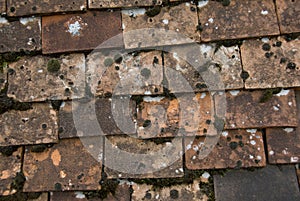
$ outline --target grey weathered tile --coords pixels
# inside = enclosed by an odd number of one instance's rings
[[[93,8],[91,9],[98,8],[118,8],[131,7],[150,6],[158,5],[162,4],[162,1],[145,0],[141,1],[131,0],[121,0],[117,1],[101,0],[88,0],[88,2],[89,8]]]
[[[41,22],[40,18],[36,17],[37,18],[31,17],[33,18],[22,18],[18,21],[14,21],[10,22],[4,18],[0,18],[0,39],[1,37],[0,46],[0,53],[9,52],[31,51],[41,50]]]
[[[300,39],[298,38],[294,40],[288,41],[282,37],[278,37],[270,39],[269,38],[246,40],[241,47],[241,52],[243,65],[243,69],[249,73],[249,78],[245,82],[245,87],[253,89],[254,88],[265,88],[288,87],[300,87],[300,72],[299,68],[300,64]]]
[[[26,15],[43,14],[47,13],[46,14],[59,12],[76,11],[82,11],[86,9],[87,5],[85,0],[67,0],[61,1],[57,0],[45,1],[27,0],[25,1],[11,0],[7,0],[7,12],[8,16],[22,16]]]
[[[105,142],[105,156],[104,160],[105,170],[109,178],[171,178],[183,176],[182,151],[182,138],[175,138],[169,141],[144,140],[137,139],[133,137],[123,136],[114,136],[112,137],[106,137]]]
[[[300,16],[300,2],[296,0],[276,0],[276,5],[278,16],[279,24],[281,33],[285,33],[300,32],[300,24],[299,20]]]
[[[43,103],[32,104],[31,109],[23,111],[10,110],[0,115],[0,133],[2,133],[0,137],[0,145],[3,146],[15,145],[28,144],[53,143],[57,142],[58,138],[57,116],[57,112],[49,107],[50,105]]]
[[[259,201],[270,200],[274,201],[291,200],[299,200],[300,198],[296,174],[294,166],[267,166],[266,168],[258,169],[253,171],[241,170],[237,170],[231,171],[225,174],[225,176],[219,176],[221,175],[214,176],[214,181],[215,195],[216,201],[241,201],[239,200],[250,201],[256,200]]]
[[[34,147],[28,146],[26,147],[24,159],[23,169],[26,180],[24,187],[25,192],[53,191],[76,190],[96,190],[100,189],[99,181],[101,180],[102,158],[103,151],[102,148],[103,142],[101,137],[90,137],[92,138],[78,139],[72,139],[60,140],[58,144],[56,144],[49,148],[47,148],[41,152],[35,152]]]
[[[16,62],[9,64],[9,69],[8,78],[10,81],[8,89],[8,96],[23,102],[53,100],[61,99],[60,100],[80,98],[84,96],[85,86],[85,78],[84,74],[85,70],[85,58],[84,54],[72,54],[68,55],[63,55],[58,58],[43,56],[23,57]]]
[[[226,2],[230,2],[230,5],[226,6],[221,5],[225,2],[217,1],[200,1],[198,5],[199,11],[199,17],[201,25],[202,25],[201,38],[202,41],[208,41],[230,39],[236,39],[241,38],[262,36],[269,35],[279,35],[279,29],[274,4],[272,0],[267,0],[262,3],[261,1],[257,0],[250,0],[242,1],[236,0],[226,1]]]

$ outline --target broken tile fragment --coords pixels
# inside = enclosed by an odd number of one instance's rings
[[[8,9],[7,11],[8,16],[22,16],[26,15],[43,14],[55,13],[60,12],[81,11],[85,10],[87,6],[85,0],[75,0],[77,1],[72,0],[58,1],[41,1],[29,0],[25,1],[11,0],[7,0],[7,5]]]
[[[135,53],[123,53],[118,51],[116,52],[111,52],[107,54],[104,52],[97,52],[89,54],[87,58],[87,83],[91,90],[91,93],[97,96],[126,95],[140,95],[163,94],[163,88],[162,86],[163,76],[162,60],[161,51],[155,51]]]
[[[20,18],[20,20],[10,22],[5,18],[0,17],[0,39],[1,37],[0,46],[0,53],[10,52],[31,51],[36,51],[41,50],[41,19],[37,17],[25,18]]]
[[[105,142],[105,156],[104,160],[105,170],[109,178],[171,178],[183,176],[182,151],[182,138],[177,138],[166,140],[142,140],[127,136],[113,136],[111,137],[106,137]]]
[[[6,0],[0,0],[0,14],[5,14],[6,12]]]
[[[103,43],[105,43],[105,48],[118,48],[123,46],[123,41],[121,33],[121,15],[119,11],[110,12],[104,11],[91,11],[81,14],[73,14],[50,16],[46,16],[42,18],[42,34],[43,40],[42,47],[43,53],[48,54],[52,53],[65,52],[69,52],[89,50],[93,50]],[[58,34],[61,37],[57,37]],[[110,38],[114,38],[110,40]]]
[[[54,100],[63,100],[80,98],[84,96],[85,86],[85,78],[84,74],[85,70],[85,58],[84,54],[72,54],[68,55],[63,55],[58,58],[43,56],[23,57],[16,62],[9,64],[8,77],[10,81],[8,89],[8,96],[23,102]]]
[[[215,169],[230,168],[253,167],[260,167],[266,165],[266,161],[265,157],[263,140],[262,133],[254,129],[247,130],[227,130],[223,131],[219,137],[218,136],[213,138],[207,137],[185,138],[185,153],[186,167],[193,170],[200,169]]]
[[[283,37],[278,37],[276,38],[271,38],[253,39],[244,41],[241,47],[241,52],[243,65],[243,69],[249,74],[249,78],[245,82],[245,87],[250,89],[259,88],[293,87],[300,87],[300,38],[288,41]]]
[[[90,137],[92,138],[78,139],[72,139],[60,140],[58,144],[56,144],[49,148],[47,148],[42,152],[33,152],[32,146],[26,146],[25,152],[23,169],[26,180],[24,187],[25,192],[53,191],[76,190],[98,190],[101,188],[99,182],[101,179],[101,171],[102,167],[101,163],[102,153],[102,137]]]
[[[300,2],[296,0],[276,0],[276,5],[278,16],[279,24],[281,33],[285,33],[300,32],[300,21],[299,23],[300,15]]]
[[[20,171],[21,173],[22,153],[22,147],[20,147],[13,151],[12,155],[8,156],[5,156],[1,151],[0,154],[0,195],[7,196],[16,193],[18,189],[14,189],[15,185],[11,185],[14,183],[15,178]]]
[[[221,110],[221,114],[225,110],[225,129],[252,128],[257,128],[280,127],[293,127],[297,126],[297,122],[295,96],[294,90],[287,89],[287,90],[282,89],[281,91],[270,90],[260,91],[238,91],[238,90],[226,92],[226,98],[223,100],[221,100],[221,95],[217,93],[215,96],[216,111],[217,115]]]
[[[21,111],[11,110],[4,113],[0,115],[0,134],[1,132],[0,141],[0,146],[19,145],[29,144],[52,143],[56,143],[58,139],[58,135],[57,134],[58,130],[57,123],[57,114],[55,110],[51,109],[49,105],[41,103],[31,104],[30,109],[25,111]]]
[[[224,176],[218,175],[214,177],[214,181],[215,197],[216,201],[241,201],[239,200],[247,201],[258,200],[256,201],[272,200],[276,201],[289,200],[300,200],[300,195],[298,187],[297,179],[294,166],[271,166],[271,165],[264,168],[253,170],[255,171],[243,170],[235,170],[227,172]]]
[[[231,0],[228,6],[221,5],[224,3],[220,1],[201,1],[198,3],[199,13],[199,18],[201,25],[201,40],[204,41],[224,40],[229,39],[235,39],[253,37],[263,36],[268,35],[279,35],[279,28],[277,22],[277,18],[274,4],[272,0],[267,0],[262,3],[261,1],[257,0],[247,1]]]
[[[151,6],[158,5],[162,4],[162,1],[145,0],[141,1],[131,0],[110,1],[106,0],[88,0],[89,6],[89,8],[93,9],[96,8],[119,8],[130,7],[134,7]]]
[[[196,6],[189,3],[183,3],[177,6],[163,7],[157,6],[157,7],[146,9],[142,8],[136,9],[126,9],[122,10],[122,23],[124,38],[125,48],[131,48],[154,47],[158,46],[180,44],[198,42],[200,41],[200,35],[197,29],[198,22],[197,15]]]

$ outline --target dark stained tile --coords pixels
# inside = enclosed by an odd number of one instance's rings
[[[270,39],[268,38],[245,40],[241,48],[241,52],[243,65],[243,69],[249,73],[249,77],[245,82],[245,87],[250,89],[257,88],[265,88],[288,87],[300,87],[300,38],[294,39],[295,40],[286,41],[287,37],[278,37]]]
[[[44,1],[28,0],[24,1],[12,0],[7,0],[7,5],[8,9],[7,12],[8,16],[18,16],[31,15],[38,14],[62,12],[73,11],[82,11],[86,9],[87,5],[85,0],[68,0],[60,1],[58,0]]]
[[[58,58],[43,56],[23,57],[16,62],[9,64],[8,74],[8,78],[10,81],[8,89],[8,96],[23,102],[54,100],[61,100],[81,98],[84,96],[85,84],[85,78],[84,74],[85,70],[85,58],[84,54],[71,54],[69,55],[63,55]]]
[[[30,110],[22,111],[11,110],[4,113],[0,115],[0,134],[1,132],[0,141],[0,145],[5,146],[27,144],[55,143],[58,140],[57,113],[55,110],[51,109],[49,105],[45,103],[37,103],[32,105]]]
[[[62,15],[50,16],[42,17],[42,30],[43,44],[42,42],[43,53],[48,54],[48,53],[69,52],[88,50],[92,50],[94,49],[106,41],[113,37],[114,40],[106,43],[105,47],[123,47],[123,40],[121,35],[121,15],[119,11],[110,12],[106,11],[90,11],[83,14],[74,14]],[[57,37],[58,34],[61,37]]]
[[[280,28],[281,33],[285,33],[300,32],[300,24],[299,20],[300,18],[300,2],[296,0],[276,0],[276,5],[278,16]]]
[[[22,18],[18,21],[9,22],[4,18],[0,18],[0,39],[1,37],[0,46],[0,53],[9,52],[19,52],[23,50],[26,51],[34,51],[41,50],[41,29],[40,25],[41,21],[40,18],[36,18],[32,17],[33,18]]]
[[[254,201],[252,200],[261,201],[270,200],[274,201],[291,200],[295,201],[300,199],[300,195],[297,180],[296,174],[294,166],[268,166],[264,168],[252,171],[242,170],[236,170],[227,172],[224,177],[219,175],[214,176],[214,184],[216,201]]]
[[[92,137],[88,138],[60,140],[58,144],[56,144],[49,148],[47,148],[41,152],[37,152],[35,148],[31,146],[27,146],[25,152],[23,168],[24,175],[26,176],[26,181],[24,187],[25,192],[53,191],[76,190],[96,190],[100,189],[99,181],[101,180],[102,158],[103,152],[102,148],[103,142],[102,137]]]
[[[7,201],[7,200],[10,201],[48,201],[48,194],[47,192],[43,193],[41,192],[31,193],[27,193],[18,191],[18,192],[12,195],[0,197],[0,200]]]
[[[91,9],[98,8],[117,8],[132,7],[151,6],[158,5],[162,4],[162,1],[144,0],[143,1],[129,0],[110,1],[104,0],[88,0],[89,9],[90,7]]]
[[[0,0],[0,14],[5,14],[6,12],[6,0]]]
[[[166,140],[142,140],[126,136],[114,136],[112,137],[106,137],[105,142],[105,156],[104,160],[105,170],[109,178],[174,178],[183,176],[182,147],[182,138],[177,138]]]
[[[238,91],[238,90],[226,92],[226,97],[223,101],[218,93],[215,96],[216,112],[217,114],[225,112],[225,129],[250,128],[256,128],[279,127],[293,127],[297,126],[297,122],[295,96],[294,90],[287,89],[287,90],[281,89],[283,90],[277,92],[272,90],[258,91]]]
[[[210,41],[217,40],[234,39],[250,37],[255,37],[269,35],[275,35],[279,34],[279,29],[274,4],[272,0],[267,0],[262,3],[261,1],[257,0],[249,0],[243,1],[235,0],[231,0],[229,6],[223,6],[221,1],[200,1],[198,5],[199,11],[199,17],[201,25],[202,25],[201,38],[202,41]]]

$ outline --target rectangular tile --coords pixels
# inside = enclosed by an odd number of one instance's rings
[[[57,142],[58,138],[57,115],[56,111],[50,108],[49,104],[43,103],[37,103],[31,105],[29,110],[22,111],[12,110],[6,112],[0,115],[0,133],[2,133],[0,137],[0,146],[19,145],[29,144],[52,143]]]
[[[22,18],[18,21],[14,21],[10,22],[5,18],[0,18],[0,39],[1,37],[0,46],[0,53],[9,52],[32,51],[36,51],[41,50],[41,19],[37,17],[33,17],[31,18]]]
[[[9,65],[10,69],[8,69],[8,78],[10,81],[8,89],[8,96],[23,102],[54,100],[60,99],[60,100],[81,98],[84,97],[85,85],[85,78],[84,74],[85,70],[85,58],[84,54],[71,54],[69,55],[63,55],[57,58],[55,57],[40,56],[27,57],[23,57],[19,60]]]
[[[263,140],[262,133],[253,128],[248,130],[227,130],[223,131],[221,135],[213,138],[206,137],[186,138],[185,141],[185,151],[186,167],[193,170],[200,169],[215,169],[230,168],[253,167],[260,167],[266,165],[266,160],[264,150]]]
[[[216,113],[225,113],[225,129],[250,128],[257,128],[280,127],[293,127],[297,126],[297,122],[295,96],[294,90],[286,90],[282,89],[281,91],[276,90],[254,91],[230,91],[225,94],[226,98],[221,99],[225,95],[215,94]]]
[[[241,47],[241,52],[243,65],[243,69],[249,73],[249,77],[245,82],[245,87],[250,89],[257,88],[265,88],[288,87],[300,87],[300,72],[299,68],[300,64],[300,38],[293,40],[287,40],[287,38],[281,37],[276,38],[267,38],[247,40],[243,42],[243,44]]]
[[[259,0],[248,0],[244,1],[234,0],[229,1],[201,1],[198,3],[199,13],[199,18],[201,25],[201,40],[206,42],[216,40],[233,39],[253,37],[263,36],[268,35],[279,35],[279,30],[275,8],[274,4],[272,0],[265,0],[263,3]]]
[[[88,0],[88,2],[89,8],[93,8],[91,9],[98,8],[117,8],[132,7],[151,6],[158,5],[162,4],[162,1],[144,0],[143,1],[129,0],[109,1],[111,0]]]
[[[299,11],[300,6],[300,2],[296,0],[276,0],[276,6],[280,28],[281,33],[285,33],[300,32],[300,20],[299,22],[300,16],[300,9]]]
[[[99,181],[101,180],[102,160],[103,151],[102,148],[103,142],[101,137],[94,137],[92,138],[88,138],[60,140],[58,144],[56,144],[51,147],[38,152],[31,146],[27,146],[25,152],[23,168],[24,174],[26,177],[26,181],[24,187],[24,192],[54,191],[83,190],[99,190],[100,188]]]
[[[100,45],[102,45],[101,47],[109,48],[123,47],[123,41],[121,33],[121,15],[119,11],[110,12],[106,11],[91,11],[81,14],[73,14],[49,16],[42,17],[42,35],[43,39],[42,48],[44,54],[63,52],[72,52],[77,51],[92,50],[96,48]],[[61,37],[57,37],[58,34]],[[105,42],[105,45],[101,44]],[[114,38],[110,40],[110,38]]]
[[[66,0],[62,1],[56,0],[47,1],[47,0],[43,1],[29,0],[24,1],[12,0],[7,0],[8,13],[7,11],[8,16],[22,16],[26,15],[43,14],[72,11],[82,11],[86,9],[87,5],[85,0]]]

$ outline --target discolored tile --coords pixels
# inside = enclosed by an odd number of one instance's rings
[[[6,0],[0,0],[0,14],[2,14],[6,13]]]
[[[110,12],[106,11],[91,11],[81,14],[73,14],[49,16],[42,17],[42,35],[43,39],[42,48],[44,54],[63,52],[72,52],[77,51],[92,50],[96,48],[100,45],[106,48],[118,48],[123,46],[123,41],[121,33],[121,15],[119,11]],[[57,37],[58,34],[61,37]]]
[[[8,96],[23,102],[37,101],[54,100],[60,99],[61,100],[80,98],[84,96],[85,84],[85,78],[84,74],[85,70],[85,58],[84,54],[71,54],[69,55],[63,55],[58,58],[52,57],[41,56],[27,57],[23,57],[16,62],[9,64],[8,74],[8,78],[10,81],[8,89]]]
[[[253,37],[263,36],[268,35],[279,35],[279,30],[275,8],[274,4],[272,0],[267,0],[263,2],[259,0],[250,0],[242,1],[237,0],[225,1],[231,3],[227,6],[221,5],[225,3],[221,1],[201,1],[198,3],[199,13],[199,17],[201,25],[202,25],[201,38],[202,41],[211,41],[216,40],[235,39]]]
[[[99,182],[101,179],[101,171],[102,167],[101,162],[103,153],[102,148],[103,142],[101,137],[90,137],[92,138],[59,140],[59,143],[52,146],[41,151],[38,151],[31,146],[27,146],[25,152],[23,168],[24,174],[26,177],[26,181],[24,187],[25,192],[51,191],[78,190],[97,190],[101,188]]]
[[[104,160],[105,170],[109,178],[174,178],[183,176],[182,151],[182,139],[178,138],[163,140],[158,139],[154,140],[142,140],[127,136],[114,136],[112,137],[106,137],[105,142],[105,156]]]
[[[299,22],[300,16],[300,2],[296,0],[276,0],[276,5],[278,16],[279,24],[281,33],[285,33],[300,32],[300,20]]]
[[[243,44],[241,47],[241,52],[243,65],[243,69],[249,73],[249,77],[245,82],[245,87],[250,89],[257,88],[265,88],[288,87],[300,87],[300,42],[299,38],[292,40],[286,40],[288,38],[278,37],[271,39],[267,38],[247,40],[243,42]]]
[[[107,55],[106,52],[97,52],[89,54],[87,58],[87,83],[91,90],[91,93],[97,96],[101,96],[122,95],[141,95],[162,94],[163,90],[162,84],[163,78],[163,73],[161,51],[154,51],[135,53],[117,52],[109,52]]]
[[[37,103],[30,105],[27,104],[26,106],[28,110],[24,111],[20,111],[12,110],[6,112],[0,115],[0,133],[2,133],[0,137],[0,145],[3,146],[27,144],[53,143],[58,141],[57,129],[57,114],[55,110],[51,109],[49,105],[41,103]],[[19,107],[22,107],[21,103]]]
[[[214,181],[215,195],[216,201],[240,201],[238,200],[250,201],[254,200],[261,201],[270,200],[274,201],[291,200],[299,200],[300,196],[298,186],[297,179],[294,166],[268,166],[264,168],[252,171],[242,170],[236,170],[228,172],[223,176],[218,175],[214,177]]]
[[[196,6],[189,3],[183,3],[177,6],[163,7],[157,6],[153,8],[145,9],[144,8],[134,9],[122,10],[122,22],[124,38],[125,48],[133,48],[154,47],[166,45],[182,44],[187,43],[200,42],[200,35],[197,29],[198,22],[197,15]]]
[[[185,138],[185,151],[186,167],[193,170],[200,169],[215,169],[230,168],[253,167],[260,167],[266,165],[266,161],[265,157],[262,133],[254,129],[250,129],[246,130],[233,130],[223,131],[221,135],[213,138],[207,137]]]
[[[18,21],[14,21],[10,22],[5,18],[0,18],[0,39],[1,37],[0,46],[0,53],[9,52],[32,51],[36,51],[41,50],[41,30],[40,26],[41,22],[41,19],[37,17],[27,18],[22,18]]]
[[[295,95],[294,90],[286,90],[282,89],[281,91],[274,90],[256,91],[238,91],[238,90],[226,92],[226,97],[222,101],[220,94],[215,94],[216,113],[225,113],[225,129],[250,128],[257,128],[280,127],[293,127],[297,126]]]
[[[14,185],[15,183],[15,179],[21,170],[22,156],[22,147],[18,148],[16,148],[12,151],[10,156],[7,156],[2,153],[2,149],[5,147],[0,147],[0,197],[1,195],[5,196],[13,194],[20,189],[15,189],[16,185]]]
[[[8,13],[7,11],[8,16],[22,16],[26,15],[43,14],[55,13],[60,12],[81,11],[85,10],[87,6],[85,0],[72,0],[58,1],[60,0],[52,1],[54,0],[48,1],[46,0],[44,1],[28,0],[24,1],[12,0],[7,0]]]
[[[132,7],[151,6],[158,5],[162,4],[162,1],[145,0],[141,1],[131,0],[121,0],[117,1],[103,0],[88,0],[89,9],[90,7],[91,9],[98,8],[117,8]]]

